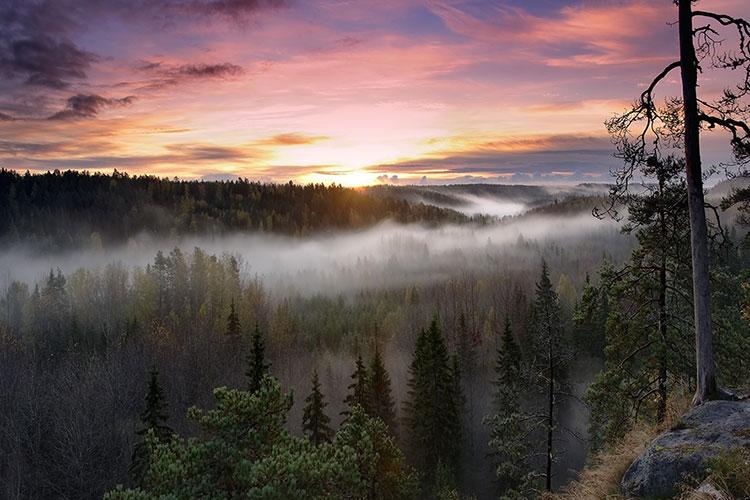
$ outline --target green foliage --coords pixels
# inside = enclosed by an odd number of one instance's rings
[[[374,500],[387,499],[409,499],[417,497],[418,489],[418,482],[415,474],[406,464],[403,456],[385,422],[381,419],[369,417],[362,407],[355,406],[346,422],[336,436],[334,440],[334,446],[352,447],[356,451],[358,459],[358,468],[360,476],[368,479],[366,488],[367,492],[365,498]]]
[[[348,388],[348,393],[344,401],[347,408],[340,413],[346,418],[351,414],[355,406],[359,406],[369,412],[369,376],[361,355],[358,355],[355,364],[355,369],[351,376],[352,381]]]
[[[166,424],[168,417],[164,400],[163,390],[158,380],[158,372],[154,366],[149,373],[149,381],[145,407],[140,416],[142,427],[137,433],[140,438],[134,449],[130,471],[131,476],[136,483],[142,483],[145,474],[149,467],[150,454],[153,445],[168,442],[174,433]]]
[[[292,437],[283,427],[292,402],[273,378],[265,377],[258,391],[253,393],[223,388],[215,389],[216,408],[206,412],[191,407],[189,415],[201,428],[200,438],[174,439],[165,443],[152,443],[150,465],[141,488],[129,490],[119,487],[104,496],[109,500],[142,500],[165,499],[188,500],[198,498],[221,500],[235,498],[274,499],[282,498],[301,499],[357,498],[406,500],[414,497],[415,482],[413,473],[404,465],[403,458],[382,422],[367,417],[361,409],[355,408],[352,416],[331,442],[315,446],[309,439]]]
[[[258,390],[264,377],[267,375],[270,365],[265,362],[265,346],[262,333],[258,324],[256,322],[256,326],[252,336],[252,342],[250,351],[247,362],[247,369],[245,373],[247,378],[249,391],[254,392]]]
[[[303,430],[313,444],[317,445],[330,441],[333,435],[333,431],[330,427],[330,419],[325,413],[325,408],[327,404],[321,391],[317,370],[314,369],[312,379],[312,390],[309,396],[305,400],[305,405],[303,413]]]
[[[609,291],[604,281],[599,287],[592,284],[589,276],[587,273],[580,301],[576,303],[573,312],[573,339],[576,349],[583,352],[587,352],[593,356],[603,357],[606,324],[609,313]],[[608,274],[609,265],[605,262],[602,274]]]
[[[381,419],[386,425],[391,433],[395,435],[397,429],[395,403],[391,390],[391,382],[390,377],[385,368],[383,359],[379,348],[376,346],[369,370],[367,393],[367,411],[369,415]]]
[[[19,239],[33,241],[37,248],[59,249],[65,247],[117,243],[143,232],[163,234],[212,234],[236,231],[261,230],[296,235],[335,229],[365,227],[386,219],[402,222],[463,222],[469,219],[455,211],[424,204],[415,204],[390,196],[371,196],[362,191],[334,185],[263,184],[242,179],[227,182],[183,181],[147,176],[136,176],[115,172],[111,175],[72,171],[56,171],[32,176],[0,168],[0,243],[16,243]]]
[[[225,334],[228,338],[233,339],[239,339],[241,335],[241,328],[238,316],[235,307],[235,303],[233,298],[230,304],[230,311],[227,318],[227,324]]]
[[[405,417],[412,458],[425,479],[427,486],[434,484],[438,467],[441,463],[455,474],[459,465],[461,446],[461,432],[459,395],[456,390],[457,386],[444,338],[438,323],[437,318],[433,318],[429,328],[420,332],[416,344],[414,356],[410,369],[408,400],[405,405]]]
[[[649,192],[627,198],[628,222],[624,227],[624,232],[634,232],[640,246],[632,252],[630,261],[620,269],[604,268],[600,276],[606,296],[608,315],[606,327],[605,367],[590,387],[586,397],[592,409],[590,434],[594,448],[623,436],[638,416],[660,421],[664,419],[670,390],[677,383],[686,384],[693,377],[692,286],[690,260],[684,257],[690,254],[688,211],[685,185],[679,174],[683,168],[683,163],[670,159],[662,161],[652,159],[648,161],[647,173],[659,181]]]
[[[498,412],[514,413],[518,411],[520,407],[519,401],[521,389],[521,352],[514,338],[509,319],[507,316],[501,340],[501,346],[497,352],[494,370],[496,375],[493,383],[495,390],[495,407]]]
[[[521,353],[512,333],[509,317],[507,318],[501,340],[501,345],[498,350],[493,384],[495,388],[495,412],[485,418],[484,423],[488,427],[490,436],[489,446],[492,458],[496,464],[495,473],[502,498],[521,498],[532,490],[536,476],[533,472],[534,465],[530,456],[530,447],[527,439],[530,431],[529,420],[521,411],[520,398],[522,390],[521,383]]]

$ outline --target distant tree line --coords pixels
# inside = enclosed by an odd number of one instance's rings
[[[294,235],[308,235],[315,232],[366,227],[387,219],[405,223],[418,222],[430,224],[467,222],[468,218],[458,212],[421,203],[413,203],[393,197],[374,197],[360,190],[334,185],[265,184],[241,179],[223,182],[207,181],[189,181],[148,176],[133,176],[115,171],[110,175],[75,171],[57,171],[40,174],[21,173],[2,169],[0,173],[0,243],[7,245],[21,241],[32,243],[38,248],[57,249],[80,245],[116,243],[143,232],[161,235],[212,234],[240,231],[263,231]]]

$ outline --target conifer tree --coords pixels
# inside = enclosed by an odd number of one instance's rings
[[[526,499],[533,486],[536,475],[533,471],[532,457],[533,451],[526,440],[530,429],[527,416],[521,411],[520,401],[521,383],[521,352],[512,333],[509,317],[506,316],[505,326],[501,339],[501,345],[498,351],[493,384],[495,388],[495,412],[484,419],[491,435],[489,445],[496,464],[495,474],[499,485],[502,499]]]
[[[501,346],[498,350],[495,366],[495,379],[492,383],[495,387],[495,399],[496,411],[508,414],[519,411],[519,403],[521,368],[521,351],[514,338],[510,323],[510,319],[507,315],[501,341]]]
[[[546,262],[542,262],[542,275],[536,286],[536,293],[534,305],[534,328],[532,358],[532,367],[535,373],[537,387],[545,396],[544,418],[536,422],[544,430],[546,463],[544,468],[545,490],[552,491],[553,465],[555,461],[554,435],[560,425],[557,420],[558,406],[557,396],[560,390],[565,368],[564,364],[568,358],[563,333],[559,300],[551,282]]]
[[[669,395],[675,381],[691,379],[693,370],[693,338],[690,334],[692,302],[690,298],[691,272],[689,259],[685,259],[689,248],[689,222],[685,183],[678,174],[683,168],[682,162],[669,158],[664,159],[650,158],[646,172],[658,181],[644,193],[627,199],[628,220],[622,231],[635,234],[639,245],[632,253],[630,261],[620,269],[605,268],[602,272],[602,280],[608,288],[608,318],[606,328],[605,368],[590,387],[586,396],[592,409],[591,434],[594,447],[621,437],[639,416],[661,421],[665,418]]]
[[[248,380],[248,388],[252,394],[258,390],[264,377],[268,372],[270,365],[265,362],[265,347],[262,333],[257,323],[253,334],[251,348],[247,360],[247,367],[246,376]]]
[[[236,311],[234,299],[230,302],[230,310],[229,314],[227,318],[227,324],[225,333],[228,338],[234,339],[238,339],[241,334],[241,329],[237,312]]]
[[[580,301],[576,303],[573,312],[574,340],[577,349],[584,350],[593,356],[602,357],[605,343],[605,332],[606,324],[609,313],[609,301],[608,290],[604,281],[599,287],[592,284],[589,274],[587,272]],[[605,273],[609,267],[606,263],[603,269]]]
[[[352,382],[348,387],[349,392],[344,401],[346,407],[340,414],[345,417],[344,421],[352,413],[355,406],[359,406],[369,414],[369,378],[368,373],[363,361],[361,354],[356,358],[355,369],[351,376]]]
[[[334,434],[333,430],[330,427],[330,419],[325,413],[325,408],[327,404],[324,399],[318,377],[317,370],[314,370],[312,380],[312,391],[305,401],[306,405],[303,412],[303,430],[313,444],[318,445],[331,440]]]
[[[390,377],[385,368],[379,348],[376,346],[369,371],[368,402],[368,411],[371,416],[379,418],[387,425],[391,433],[395,434],[396,430],[396,424],[395,403],[391,391],[391,382]]]
[[[139,440],[134,449],[130,471],[131,477],[138,483],[142,483],[150,463],[150,445],[148,439],[155,440],[159,443],[168,441],[174,432],[166,425],[167,417],[163,391],[158,379],[158,372],[154,366],[149,373],[149,381],[145,407],[140,416],[142,427],[137,433]]]
[[[413,361],[410,367],[408,399],[405,405],[405,417],[413,460],[417,467],[422,472],[427,487],[431,488],[435,481],[438,464],[442,463],[455,475],[460,457],[460,434],[461,430],[458,397],[456,391],[454,375],[444,338],[435,317],[427,330],[422,330],[418,337]]]

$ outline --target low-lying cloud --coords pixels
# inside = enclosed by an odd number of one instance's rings
[[[430,228],[419,225],[403,225],[386,222],[370,229],[308,238],[287,237],[262,233],[239,234],[217,237],[154,238],[142,235],[117,248],[106,250],[88,250],[49,255],[33,255],[26,249],[5,250],[0,268],[0,280],[7,282],[12,279],[34,282],[41,279],[52,269],[60,268],[66,274],[80,267],[99,268],[112,263],[143,267],[152,261],[157,251],[169,252],[176,246],[189,256],[196,246],[211,254],[230,254],[238,257],[244,277],[248,280],[257,276],[276,295],[351,293],[359,290],[396,288],[416,284],[429,284],[467,272],[485,272],[489,266],[510,266],[535,269],[543,257],[552,257],[554,248],[569,248],[580,253],[590,252],[592,261],[600,259],[603,252],[621,256],[629,250],[616,222],[595,219],[588,212],[573,216],[522,216],[495,225],[481,226],[467,225]]]

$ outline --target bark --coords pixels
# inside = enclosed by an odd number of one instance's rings
[[[667,362],[666,358],[667,342],[667,308],[666,304],[667,284],[667,249],[662,246],[661,259],[659,273],[659,289],[658,302],[659,314],[658,325],[660,342],[659,361],[658,393],[657,420],[659,423],[663,422],[666,416],[666,411],[668,394],[667,387]],[[664,192],[664,178],[660,174],[659,183],[660,200],[659,217],[662,235],[665,236],[668,234],[665,221]]]
[[[548,414],[547,437],[546,481],[545,487],[547,492],[552,492],[552,475],[553,453],[554,408],[554,362],[552,344],[552,338],[550,335],[549,343],[548,364],[549,375],[548,392]]]
[[[697,99],[697,62],[693,40],[693,29],[691,0],[679,0],[679,33],[684,113],[686,174],[691,233],[691,239],[696,357],[696,392],[692,404],[697,405],[714,398],[717,393],[709,301],[709,264],[707,226],[705,214],[699,136],[699,121]]]

